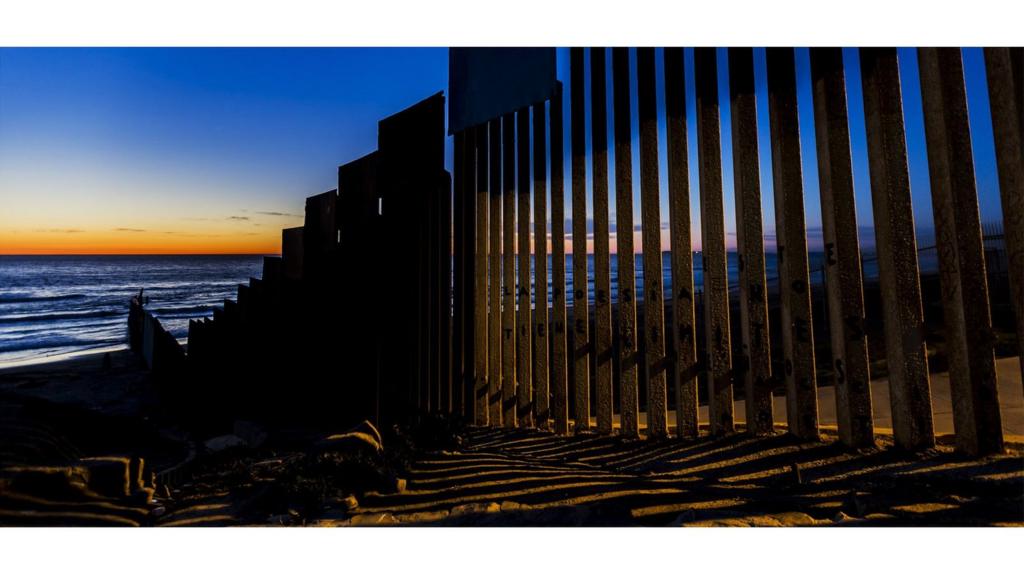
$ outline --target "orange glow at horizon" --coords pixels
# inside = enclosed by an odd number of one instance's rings
[[[0,255],[123,255],[218,254],[279,254],[281,246],[281,231],[252,234],[200,234],[172,232],[98,231],[73,229],[59,230],[46,230],[20,231],[0,230]]]
[[[275,254],[281,251],[281,229],[302,225],[304,218],[297,190],[282,201],[267,184],[256,183],[240,178],[238,182],[224,182],[190,173],[178,174],[132,165],[121,167],[111,158],[99,158],[91,164],[77,164],[66,170],[49,170],[26,159],[18,164],[18,170],[6,170],[9,158],[5,157],[0,176],[0,255],[132,255],[155,254]]]

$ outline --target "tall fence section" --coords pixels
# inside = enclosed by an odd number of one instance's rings
[[[874,445],[871,325],[881,325],[877,338],[888,376],[894,441],[901,449],[925,449],[935,444],[922,292],[910,189],[899,63],[896,49],[860,49],[860,57],[878,277],[874,291],[882,321],[868,317],[855,203],[846,80],[841,49],[811,48],[810,56],[825,258],[822,318],[814,318],[806,226],[794,49],[766,49],[771,158],[759,159],[753,49],[728,49],[739,280],[738,295],[730,290],[723,195],[718,56],[713,47],[693,50],[703,286],[694,287],[694,255],[691,248],[684,49],[663,49],[663,78],[658,82],[655,48],[636,48],[635,64],[628,48],[571,49],[569,58],[570,207],[563,189],[563,93],[455,134],[455,191],[452,371],[453,410],[478,425],[543,427],[564,434],[570,431],[693,438],[704,425],[712,435],[732,433],[740,421],[754,435],[774,432],[773,392],[786,395],[785,430],[800,439],[819,439],[818,385],[834,386],[839,440],[852,447]],[[972,455],[1001,451],[1003,442],[994,359],[994,336],[960,49],[918,49],[946,348],[957,448]],[[1004,216],[1003,232],[1017,344],[1023,341],[1024,209],[1021,137],[1021,49],[994,48],[984,50]],[[774,290],[767,283],[759,163],[772,162],[778,279]],[[667,179],[671,291],[662,283],[661,180]],[[616,299],[612,299],[608,167],[614,164]],[[636,210],[640,213],[642,280],[638,280],[632,238]],[[567,237],[581,255],[592,214],[593,259],[567,256]],[[633,206],[633,141],[639,142],[640,206]],[[667,174],[659,173],[659,125],[667,129]],[[698,422],[700,399],[707,405],[707,422]],[[615,117],[610,139],[605,128],[609,109]],[[665,118],[658,118],[658,96],[664,97]],[[637,110],[639,133],[633,133],[633,106]],[[824,347],[815,343],[816,332],[828,341]]]
[[[455,414],[476,425],[546,428],[555,432],[691,438],[743,430],[756,436],[777,432],[772,395],[785,395],[784,430],[805,441],[820,438],[818,386],[834,386],[839,439],[852,448],[875,444],[870,378],[882,368],[888,374],[894,441],[900,449],[925,449],[935,444],[922,290],[909,179],[900,71],[896,49],[859,49],[878,281],[865,282],[854,194],[847,89],[841,49],[811,48],[810,57],[824,249],[824,284],[812,283],[808,252],[794,49],[767,48],[770,159],[759,155],[753,48],[727,50],[739,284],[731,287],[724,212],[718,54],[714,48],[693,49],[696,126],[687,126],[684,49],[664,48],[661,81],[654,47],[634,50],[617,48],[571,48],[568,81],[549,97],[454,132],[453,179],[444,169],[445,98],[439,94],[379,123],[378,151],[339,167],[337,189],[307,199],[305,226],[283,231],[282,257],[266,257],[263,273],[207,319],[190,323],[187,361],[207,411],[268,411],[393,423],[424,413]],[[1004,445],[994,359],[995,341],[960,49],[918,49],[945,342],[957,448],[970,455],[998,452]],[[1007,275],[1017,346],[1024,346],[1024,177],[1021,49],[991,48],[984,51],[1002,203]],[[769,282],[761,206],[760,165],[773,167],[777,280]],[[691,250],[689,173],[699,172],[700,254]],[[662,246],[661,182],[668,192],[668,246]],[[639,206],[634,206],[633,141],[639,142]],[[696,130],[697,167],[688,166],[688,130]],[[667,171],[661,173],[658,131],[665,125]],[[643,250],[635,255],[632,234],[638,212]],[[661,276],[664,248],[670,249],[670,285]],[[592,259],[584,257],[589,217],[593,219]],[[700,258],[702,285],[694,285],[695,259]],[[569,167],[563,166],[567,121]],[[613,192],[615,222],[610,222],[609,191]],[[866,310],[879,306],[881,322]]]
[[[444,96],[437,94],[379,122],[377,151],[338,167],[338,188],[306,198],[304,226],[282,230],[282,256],[264,257],[262,276],[238,286],[237,298],[214,308],[212,318],[190,321],[185,371],[169,374],[152,363],[166,401],[184,411],[199,426],[217,427],[238,418],[310,423],[351,423],[365,418],[392,424],[410,419],[418,409],[440,410],[450,402],[449,389],[436,384],[449,378],[450,323],[451,179],[444,167]],[[160,324],[139,303],[133,302],[129,325],[131,340]],[[421,383],[431,380],[432,398]],[[140,336],[141,350],[147,350],[147,336]]]

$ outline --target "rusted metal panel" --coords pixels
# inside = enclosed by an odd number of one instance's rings
[[[918,54],[934,220],[939,261],[956,445],[960,451],[972,456],[1003,452],[1003,440],[994,357],[994,337],[991,321],[985,260],[976,183],[961,48],[918,48]]]
[[[309,279],[319,281],[336,273],[339,234],[336,215],[338,195],[336,190],[332,190],[306,198],[305,209],[303,246],[305,275]]]
[[[695,48],[694,58],[697,107],[698,159],[700,170],[700,193],[702,244],[702,263],[706,344],[705,363],[708,376],[710,429],[712,436],[734,432],[728,285],[723,204],[719,104],[717,85],[717,64],[715,48]]]
[[[239,310],[239,320],[241,324],[246,324],[250,321],[250,317],[252,313],[253,304],[249,286],[245,284],[237,284],[237,302]]]
[[[442,357],[443,351],[442,341],[445,336],[443,328],[447,322],[448,300],[447,279],[443,274],[442,259],[447,256],[442,252],[444,228],[443,229],[442,200],[449,192],[451,185],[447,185],[446,174],[441,177],[431,198],[430,262],[433,273],[430,279],[431,284],[430,293],[432,310],[431,339],[431,361],[430,370],[432,387],[438,390],[438,395],[441,399],[440,410],[447,415],[451,412],[451,402],[450,389],[443,385]]]
[[[698,434],[698,410],[697,365],[694,310],[689,181],[686,124],[686,96],[684,78],[684,49],[672,47],[664,50],[665,95],[670,225],[671,273],[673,295],[673,329],[674,374],[676,390],[676,434],[681,438],[696,438]]]
[[[263,281],[268,285],[268,289],[280,283],[283,272],[283,266],[282,257],[270,256],[263,257],[262,277]]]
[[[452,313],[452,224],[453,220],[452,205],[452,179],[446,172],[439,183],[438,199],[440,220],[439,225],[439,234],[438,257],[440,261],[439,286],[439,297],[441,301],[441,313],[439,342],[440,346],[439,368],[440,386],[442,390],[442,396],[448,399],[447,405],[449,413],[455,413],[457,406],[457,398],[452,387],[452,350],[453,346]]]
[[[552,395],[551,410],[555,433],[568,434],[568,409],[567,346],[566,336],[567,316],[565,293],[565,257],[563,149],[562,90],[560,84],[550,104],[551,208],[552,267],[552,324],[550,333],[553,340],[550,379],[550,384]]]
[[[556,50],[551,47],[454,47],[449,49],[449,131],[453,133],[484,123],[503,115],[548,99],[556,88]]]
[[[857,448],[871,446],[874,442],[867,339],[864,327],[865,318],[860,247],[853,182],[852,159],[843,57],[841,48],[812,48],[810,52],[819,184],[822,210],[823,237],[826,261],[826,289],[827,293],[837,418],[840,440],[848,446]]]
[[[440,265],[437,259],[438,226],[439,222],[438,207],[435,196],[438,190],[434,189],[427,192],[421,200],[425,215],[425,220],[422,225],[424,233],[424,244],[420,248],[420,256],[425,265],[426,276],[421,297],[424,305],[427,320],[425,330],[424,341],[419,344],[424,350],[424,380],[423,385],[430,397],[438,399],[437,410],[443,413],[448,411],[448,398],[442,398],[437,369],[438,357],[437,327],[440,317],[440,303],[437,296],[437,281]]]
[[[796,93],[795,56],[793,48],[767,48],[767,62],[770,124],[775,202],[775,214],[780,283],[781,315],[789,432],[798,438],[810,440],[819,438],[814,345],[802,180],[802,169]]]
[[[638,354],[635,288],[635,263],[633,229],[632,151],[630,88],[630,65],[628,48],[613,48],[613,67],[614,145],[615,173],[617,267],[618,279],[618,350],[620,369],[620,429],[623,436],[636,437],[639,432]]]
[[[475,424],[486,425],[489,421],[488,386],[488,365],[489,353],[488,310],[489,302],[487,296],[488,281],[489,213],[488,201],[490,196],[488,170],[488,124],[482,124],[474,129],[476,136],[476,170],[477,178],[476,187],[475,218],[476,233],[474,271],[474,297],[475,365],[473,386],[475,402]]]
[[[476,294],[475,290],[476,266],[476,200],[477,178],[476,151],[476,130],[467,130],[465,137],[464,159],[463,224],[464,247],[462,253],[465,269],[462,288],[465,296],[463,322],[464,345],[463,377],[460,385],[463,395],[463,416],[469,421],[476,422],[476,350],[478,346],[478,334],[475,323],[476,311]]]
[[[591,100],[592,187],[593,197],[595,332],[592,337],[594,343],[596,432],[604,434],[611,433],[613,421],[612,344],[612,317],[610,271],[608,177],[608,165],[606,55],[606,48],[590,48]]]
[[[895,441],[900,448],[912,450],[934,446],[932,410],[923,326],[923,318],[914,223],[911,199],[898,59],[896,48],[861,48],[860,55],[873,210],[883,309],[890,397]]]
[[[294,282],[303,279],[304,272],[303,227],[295,227],[282,230],[282,257],[283,277]]]
[[[516,113],[517,174],[516,189],[518,200],[518,295],[517,368],[517,422],[520,427],[533,427],[532,329],[531,290],[530,204],[530,113],[529,108],[523,108]]]
[[[502,422],[501,400],[502,361],[501,306],[501,231],[502,174],[501,125],[499,120],[491,120],[489,124],[489,228],[488,247],[489,266],[488,303],[489,307],[488,330],[488,421],[493,426],[500,426]]]
[[[752,48],[730,48],[728,52],[732,127],[733,159],[739,267],[740,320],[743,358],[734,364],[737,375],[742,377],[745,391],[745,418],[748,433],[755,435],[771,434],[773,430],[772,380],[762,215],[757,130],[756,103],[754,83],[754,57]]]
[[[452,294],[453,300],[451,366],[450,374],[453,410],[457,414],[464,414],[464,397],[462,384],[464,376],[465,344],[464,324],[465,308],[464,280],[465,274],[465,264],[463,253],[465,248],[464,227],[464,194],[466,174],[465,161],[465,132],[459,132],[454,135],[453,169],[454,173],[453,192],[453,229],[452,233],[453,243],[453,279]]]
[[[668,435],[667,416],[667,367],[664,328],[664,304],[662,270],[659,170],[655,58],[654,48],[637,48],[638,105],[640,140],[640,154],[642,229],[644,269],[644,296],[646,357],[648,381],[647,416],[648,436],[663,437]]]
[[[514,427],[516,423],[516,351],[515,300],[516,296],[515,259],[515,138],[514,115],[510,114],[502,117],[503,193],[503,216],[502,259],[503,263],[502,316],[502,422],[505,427]]]
[[[423,199],[434,192],[444,169],[444,97],[439,93],[413,106],[380,121],[378,127],[379,171],[377,180],[380,216],[374,226],[377,230],[371,250],[376,255],[386,255],[388,266],[376,265],[377,299],[380,303],[376,308],[372,327],[382,327],[377,334],[385,340],[378,372],[383,388],[380,397],[385,400],[382,413],[385,421],[394,422],[414,415],[417,366],[415,355],[417,348],[415,325],[417,298],[408,298],[409,288],[407,280],[416,273],[416,263],[421,257],[418,247],[418,232],[423,219]],[[472,254],[472,242],[466,244]],[[413,290],[419,290],[419,286],[411,284]]]
[[[573,390],[575,401],[575,427],[577,431],[589,430],[590,399],[589,383],[591,348],[589,338],[589,328],[586,227],[586,150],[584,72],[584,54],[582,48],[570,48],[570,105],[572,166],[571,171],[572,205],[573,285],[573,351],[574,373]]]
[[[1009,283],[1016,316],[1017,338],[1022,379],[1024,381],[1024,48],[985,48],[984,52],[1001,200],[1005,243],[1008,255]]]
[[[428,339],[429,305],[425,290],[430,273],[429,263],[423,256],[422,248],[427,242],[427,231],[429,216],[414,224],[415,241],[411,250],[416,271],[416,296],[414,306],[416,317],[416,325],[410,343],[413,349],[416,367],[411,383],[410,398],[418,409],[430,412],[439,410],[438,402],[439,396],[432,394],[427,377],[427,366],[428,362],[425,346]],[[311,288],[316,289],[315,284]]]
[[[534,299],[535,303],[533,341],[534,416],[536,425],[540,427],[547,427],[549,416],[549,374],[548,370],[549,348],[548,288],[547,251],[547,206],[546,121],[545,102],[533,105],[533,187],[534,209],[534,246],[535,262]]]

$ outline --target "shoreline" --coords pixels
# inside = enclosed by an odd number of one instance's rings
[[[95,358],[98,366],[105,354],[127,350],[129,345],[125,342],[121,344],[68,352],[64,352],[9,362],[0,363],[0,375],[15,373],[26,369],[51,368],[62,368],[69,364],[89,361],[88,358]]]
[[[2,378],[28,374],[38,377],[54,376],[58,378],[71,371],[89,371],[101,369],[104,354],[122,352],[119,356],[128,355],[127,344],[110,349],[90,350],[13,365],[0,366],[0,392],[4,389]],[[1017,356],[996,358],[1003,432],[1007,442],[1024,443],[1024,400]],[[930,372],[930,388],[932,396],[935,435],[945,435],[954,433],[952,414],[952,399],[948,371]],[[875,429],[880,432],[892,428],[887,375],[871,379]],[[827,382],[818,384],[819,428],[828,429],[836,427],[834,386]],[[773,398],[776,427],[785,426],[786,395],[776,393]],[[744,409],[745,399],[737,394],[734,398],[734,417],[737,424],[745,424]],[[700,403],[701,422],[706,424],[708,420],[706,400]],[[675,411],[669,408],[668,425],[673,426]],[[641,412],[641,424],[646,420],[646,412]]]
[[[146,369],[131,351],[111,353],[112,368],[104,368],[100,352],[0,372],[0,396],[7,398],[7,421],[11,430],[55,428],[56,437],[76,445],[85,456],[139,454],[149,470],[166,472],[185,459],[189,465],[161,478],[157,497],[122,513],[107,506],[102,517],[81,518],[73,514],[95,501],[50,504],[48,520],[40,520],[38,498],[0,491],[0,524],[89,525],[121,524],[152,526],[314,525],[318,526],[407,525],[501,526],[830,525],[1019,525],[1022,518],[1018,494],[1022,475],[1021,438],[1007,434],[1005,454],[972,460],[956,454],[949,437],[941,433],[940,373],[933,375],[933,397],[936,401],[937,447],[921,453],[893,451],[891,433],[879,419],[889,406],[879,391],[876,397],[876,447],[852,452],[835,443],[836,433],[824,414],[834,404],[831,387],[819,389],[821,440],[801,443],[786,435],[781,422],[773,436],[752,439],[740,433],[717,439],[704,434],[696,440],[606,437],[584,434],[561,437],[537,429],[451,428],[454,437],[404,453],[392,436],[386,438],[383,462],[394,464],[395,488],[337,486],[347,494],[307,493],[303,479],[339,483],[335,468],[310,467],[320,450],[315,439],[327,430],[256,427],[269,435],[225,452],[211,447],[220,437],[181,435],[172,421],[161,418]],[[30,435],[5,437],[5,442],[32,447],[31,459],[45,458],[47,446]],[[1002,405],[1015,407],[1024,423],[1024,398],[1000,367],[1001,382],[1016,391]],[[743,422],[742,399],[735,399],[737,422]],[[292,509],[312,494],[314,505]],[[1016,357],[1001,361],[1016,371]],[[887,384],[882,380],[872,382],[873,391]]]

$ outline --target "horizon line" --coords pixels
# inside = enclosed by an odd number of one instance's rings
[[[0,257],[55,256],[281,256],[281,253],[249,252],[166,252],[144,253],[134,253],[130,252],[122,253],[94,253],[72,252],[48,252],[44,253],[0,253]]]

